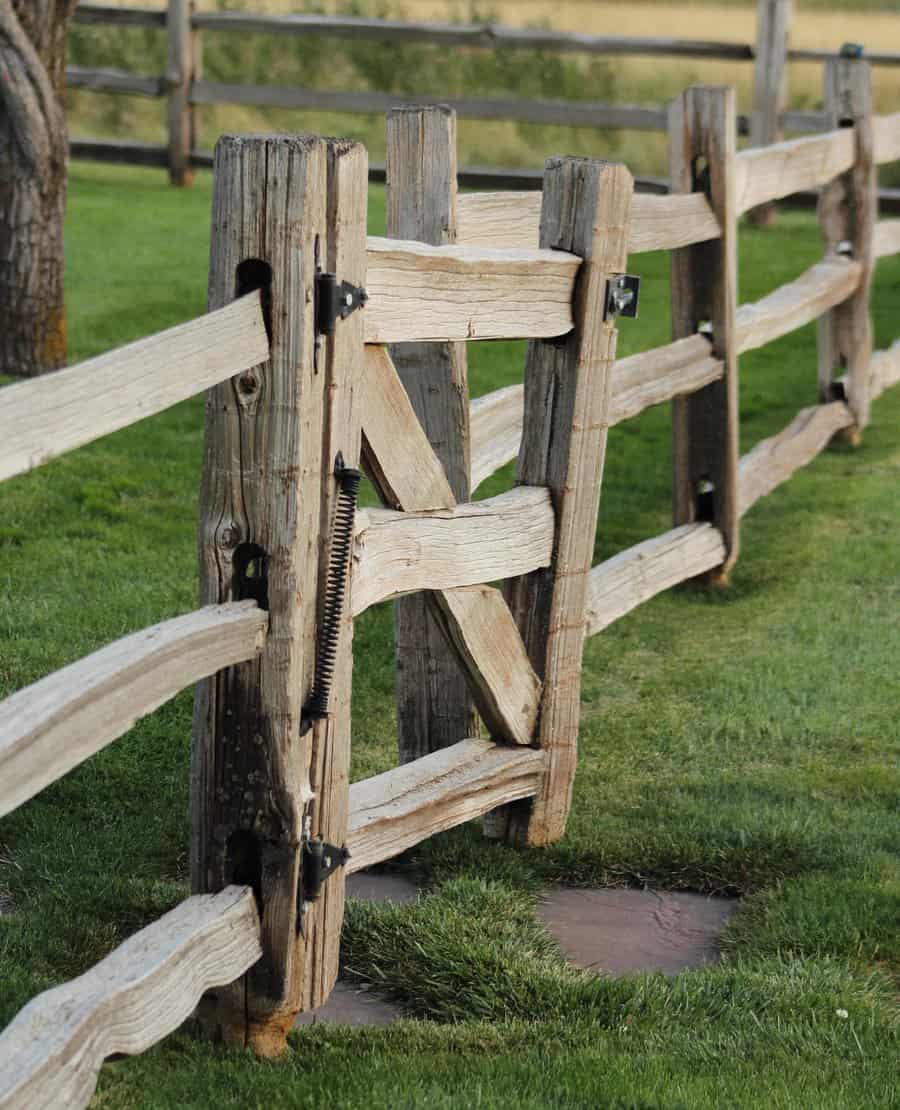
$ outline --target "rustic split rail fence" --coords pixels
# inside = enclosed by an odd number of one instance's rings
[[[787,111],[789,62],[827,62],[832,53],[788,47],[794,0],[757,0],[756,43],[743,43],[577,33],[505,26],[493,23],[453,24],[314,14],[273,15],[260,12],[198,12],[192,0],[169,0],[165,7],[117,7],[90,2],[79,4],[74,17],[79,24],[155,28],[166,34],[167,60],[165,74],[138,74],[110,68],[70,67],[66,77],[70,88],[167,100],[167,146],[117,140],[79,139],[71,143],[74,156],[168,167],[173,184],[187,184],[193,168],[211,166],[211,155],[198,148],[197,105],[229,104],[360,114],[386,112],[398,101],[398,94],[375,89],[351,91],[213,81],[203,77],[202,40],[204,33],[254,34],[399,44],[430,44],[452,49],[528,50],[610,57],[641,56],[734,61],[754,64],[753,99],[751,114],[737,117],[736,126],[758,148],[778,141],[788,132],[823,132],[830,128],[827,112]],[[667,106],[487,96],[449,97],[445,91],[428,88],[412,98],[419,104],[449,104],[462,118],[515,121],[614,130],[667,131]],[[460,173],[461,183],[481,187],[503,183],[510,188],[540,188],[540,172],[533,170],[504,170],[471,167]],[[875,66],[900,66],[900,53],[875,52],[867,56]],[[373,179],[383,180],[384,167],[370,167]],[[648,179],[645,186],[660,188],[660,183]]]
[[[397,109],[388,114],[389,240],[366,237],[367,158],[360,144],[312,137],[223,137],[216,150],[209,314],[58,374],[5,388],[0,416],[0,477],[8,478],[202,390],[208,391],[200,524],[201,609],[125,638],[13,695],[0,705],[0,813],[6,813],[123,734],[135,720],[197,681],[192,762],[192,896],[79,978],[34,998],[0,1036],[0,1107],[76,1106],[87,1103],[106,1055],[140,1052],[178,1026],[195,1008],[208,1029],[265,1055],[279,1052],[298,1011],[322,1004],[336,979],[346,876],[478,815],[491,836],[538,846],[558,839],[565,829],[575,770],[583,641],[660,591],[686,579],[724,579],[738,557],[741,516],[839,435],[861,435],[874,397],[900,379],[900,344],[872,355],[868,300],[875,261],[900,247],[898,224],[876,220],[874,166],[900,158],[900,116],[871,117],[868,62],[847,58],[828,62],[828,101],[836,127],[825,133],[738,155],[733,89],[691,88],[670,109],[672,196],[635,196],[624,166],[577,159],[550,159],[539,198],[457,193],[454,113],[435,107]],[[608,427],[669,399],[674,403],[674,527],[592,568],[591,562]],[[401,767],[351,785],[348,777],[353,621],[369,605],[401,596],[397,638]],[[795,190],[820,188],[825,257],[800,277],[751,305],[736,304],[736,227],[740,212]],[[819,322],[818,398],[781,432],[738,455],[738,356],[814,319]],[[630,254],[672,250],[673,342],[616,362],[617,316],[630,308],[634,285],[622,280]],[[468,403],[466,341],[529,337],[524,383]],[[518,457],[515,488],[475,503],[471,491],[500,465]],[[368,471],[384,507],[354,512],[360,466]],[[415,680],[424,654],[437,683]],[[461,690],[449,717],[441,692]]]

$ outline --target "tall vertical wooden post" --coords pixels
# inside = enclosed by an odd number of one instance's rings
[[[607,309],[609,280],[626,269],[633,180],[625,166],[573,158],[549,160],[544,171],[540,247],[568,251],[584,258],[576,287],[573,331],[561,341],[531,341],[526,360],[524,424],[517,473],[517,483],[549,487],[556,512],[556,533],[551,566],[507,583],[506,593],[534,668],[544,682],[538,740],[548,759],[539,795],[527,802],[514,804],[494,816],[493,831],[497,833],[505,816],[507,840],[541,846],[558,840],[565,832],[576,766],[587,577],[591,569],[608,426],[607,422],[617,338],[616,316]]]
[[[166,31],[167,39],[167,56],[166,75],[168,87],[167,115],[168,119],[168,160],[170,182],[177,186],[190,186],[194,180],[190,160],[194,139],[194,109],[190,101],[191,86],[194,73],[195,45],[191,22],[194,9],[194,0],[168,0]]]
[[[676,192],[704,191],[720,224],[722,237],[672,252],[671,279],[672,328],[674,340],[692,335],[705,326],[709,328],[713,355],[724,362],[724,377],[693,394],[673,400],[673,504],[675,525],[708,519],[722,532],[727,552],[725,563],[710,575],[710,581],[723,583],[739,552],[738,445],[738,387],[735,324],[737,297],[737,224],[735,194],[736,141],[734,89],[726,87],[694,87],[685,91],[670,107],[669,119],[671,191]]]
[[[789,35],[792,18],[793,0],[757,0],[757,27],[752,110],[750,125],[750,140],[753,147],[767,146],[783,139],[781,119],[787,105],[788,93],[788,72],[787,59]],[[749,215],[751,220],[759,225],[770,224],[777,212],[773,202],[753,209]]]
[[[825,102],[831,128],[854,126],[856,153],[853,169],[822,190],[819,203],[819,221],[827,252],[844,251],[863,266],[861,283],[853,296],[821,317],[818,323],[819,399],[824,402],[835,398],[834,371],[845,368],[847,400],[856,421],[849,438],[855,441],[869,420],[870,394],[870,366],[873,343],[870,310],[870,295],[874,262],[873,253],[874,226],[877,219],[877,170],[874,159],[872,116],[871,68],[856,47],[844,47],[840,57],[828,60],[825,69]]]
[[[324,569],[328,562],[335,487],[333,454],[340,450],[349,466],[359,458],[359,434],[351,376],[361,361],[363,346],[361,312],[339,321],[333,339],[316,342],[316,268],[339,267],[338,279],[363,284],[365,263],[366,158],[359,146],[306,137],[221,138],[216,149],[209,304],[214,309],[253,287],[264,287],[270,333],[270,360],[209,392],[200,509],[201,604],[250,597],[269,611],[269,630],[260,660],[227,669],[197,686],[192,763],[192,885],[195,892],[215,892],[232,882],[252,885],[259,905],[263,957],[240,981],[207,997],[200,1011],[209,1026],[232,1042],[250,1045],[263,1056],[281,1052],[297,1011],[323,1002],[334,983],[343,899],[343,872],[328,877],[319,899],[306,908],[303,893],[303,837],[317,837],[343,847],[347,817],[351,627],[347,608],[339,628],[330,716],[304,732],[300,718],[313,684]]]
[[[395,602],[396,680],[400,760],[405,763],[479,733],[478,725],[467,683],[456,657],[430,611],[426,596],[419,594]],[[387,114],[387,234],[392,238],[418,240],[435,246],[456,241],[457,160],[455,112],[448,108],[411,106],[394,109]],[[470,452],[467,365],[464,343],[408,343],[392,345],[391,355],[417,415],[444,469],[453,494],[459,504],[470,500]]]

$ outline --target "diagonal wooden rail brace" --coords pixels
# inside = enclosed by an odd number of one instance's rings
[[[573,332],[561,342],[534,341],[529,345],[525,374],[525,416],[516,482],[549,488],[557,518],[552,565],[509,582],[506,593],[535,671],[544,683],[537,738],[547,757],[540,790],[533,801],[524,801],[494,813],[486,824],[490,834],[521,843],[548,844],[562,837],[569,812],[576,762],[586,589],[594,545],[617,336],[615,316],[606,311],[608,282],[626,268],[633,180],[624,166],[572,158],[548,160],[544,178],[540,246],[575,253],[584,259],[576,289]]]
[[[328,562],[337,451],[349,466],[359,457],[359,433],[350,374],[361,360],[363,346],[361,312],[339,321],[327,342],[316,335],[315,290],[318,271],[339,267],[338,278],[362,286],[365,274],[366,157],[359,145],[308,137],[223,137],[216,152],[210,296],[214,309],[251,285],[262,286],[271,338],[270,359],[208,393],[200,530],[201,595],[211,603],[252,596],[269,613],[269,635],[259,661],[226,669],[197,687],[192,776],[192,880],[195,893],[215,892],[236,881],[253,887],[259,906],[263,957],[241,981],[208,997],[202,1011],[207,1022],[230,1041],[248,1044],[264,1056],[280,1052],[298,1009],[323,1003],[334,981],[343,901],[341,872],[330,877],[321,900],[304,914],[304,842],[315,835],[340,845],[346,828],[350,627],[348,614],[339,617],[334,664],[337,695],[328,718],[301,734],[303,710],[313,684],[324,569]]]
[[[735,320],[737,293],[737,218],[735,198],[735,94],[733,88],[691,87],[674,101],[670,111],[670,159],[672,190],[682,192],[705,191],[722,230],[721,238],[679,249],[672,255],[671,284],[673,340],[693,335],[706,325],[710,328],[711,354],[723,363],[723,377],[689,396],[676,397],[673,403],[673,513],[675,526],[703,521],[712,522],[724,537],[727,553],[724,563],[708,577],[723,583],[739,552],[739,514],[737,485],[738,421],[737,342]]]

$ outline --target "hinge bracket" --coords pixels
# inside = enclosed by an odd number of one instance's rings
[[[349,851],[344,847],[339,848],[316,837],[305,837],[302,846],[302,886],[303,902],[308,903],[316,901],[320,895],[323,884],[337,869],[346,864],[350,857]]]
[[[638,312],[641,278],[634,275],[623,274],[611,277],[607,283],[604,319],[615,318],[620,316],[635,318]]]
[[[316,276],[315,287],[316,303],[315,307],[316,323],[316,331],[318,335],[330,336],[334,334],[337,320],[346,318],[356,310],[363,307],[368,299],[366,290],[346,281],[338,282],[335,273],[320,271]]]

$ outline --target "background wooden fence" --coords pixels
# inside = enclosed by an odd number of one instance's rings
[[[672,196],[635,196],[625,167],[579,159],[550,159],[540,197],[457,193],[454,114],[446,108],[395,109],[388,118],[389,229],[396,234],[407,210],[418,239],[366,237],[367,163],[360,144],[308,137],[223,138],[216,151],[209,314],[96,359],[5,389],[0,421],[0,477],[7,478],[208,389],[200,529],[201,608],[126,638],[12,695],[0,705],[0,814],[8,812],[127,731],[135,720],[197,681],[192,776],[192,896],[79,978],[34,998],[0,1036],[0,1107],[85,1105],[107,1054],[141,1051],[179,1025],[196,1006],[208,1028],[264,1054],[278,1052],[297,1012],[325,1001],[337,973],[344,876],[480,814],[490,835],[533,845],[551,843],[564,832],[575,771],[582,642],[656,593],[686,579],[724,580],[739,554],[741,517],[838,435],[861,436],[874,398],[900,380],[900,344],[873,354],[868,297],[876,259],[900,249],[900,223],[876,218],[875,167],[900,158],[900,115],[872,117],[869,63],[851,57],[828,60],[827,103],[835,129],[738,154],[733,90],[691,88],[669,108]],[[442,679],[463,687],[455,736],[432,728],[429,690],[405,690],[400,767],[350,786],[348,780],[353,618],[373,603],[425,590],[408,627],[433,622],[448,649],[435,663]],[[590,567],[608,426],[668,400],[674,401],[674,528]],[[820,189],[825,256],[797,279],[751,304],[736,304],[736,224],[741,212],[799,189]],[[815,319],[819,320],[818,385],[810,384],[811,403],[781,432],[739,455],[737,369],[739,356]],[[671,249],[673,342],[616,362],[615,282],[632,254]],[[524,383],[469,403],[465,388],[466,341],[529,337]],[[469,500],[480,480],[517,456],[517,485],[485,502]],[[352,500],[358,465],[366,468],[384,506],[353,515]],[[399,638],[401,664],[433,641]],[[420,173],[430,178],[413,206],[408,185]],[[470,695],[490,738],[471,729]],[[472,458],[456,483],[448,458]],[[412,723],[425,719],[424,742],[411,737]]]
[[[756,43],[743,43],[597,35],[510,27],[494,24],[447,24],[308,14],[282,15],[242,12],[195,12],[192,0],[168,0],[167,8],[139,7],[120,8],[88,2],[79,5],[74,18],[82,24],[159,28],[167,34],[167,71],[160,75],[138,74],[113,69],[70,67],[67,75],[69,87],[108,93],[167,99],[168,147],[118,140],[76,139],[71,146],[75,157],[168,167],[172,183],[187,184],[192,168],[212,166],[212,154],[200,149],[195,105],[228,104],[358,113],[387,112],[401,99],[447,104],[462,118],[521,121],[620,130],[667,131],[667,105],[644,106],[576,101],[491,97],[450,97],[430,87],[408,98],[377,90],[341,91],[269,85],[231,84],[205,80],[202,74],[202,32],[207,31],[312,37],[328,39],[390,43],[427,43],[449,48],[476,47],[492,50],[529,49],[600,56],[652,56],[754,63],[753,100],[751,115],[736,117],[737,130],[757,147],[779,141],[785,132],[820,132],[830,128],[828,112],[786,111],[789,61],[826,61],[835,55],[825,51],[790,49],[788,43],[793,0],[758,0]],[[460,184],[484,188],[539,189],[543,171],[468,167],[459,172]],[[867,55],[873,65],[900,66],[900,53],[873,52]],[[639,188],[665,191],[665,180],[642,178]],[[370,180],[384,180],[384,166],[370,166]]]

